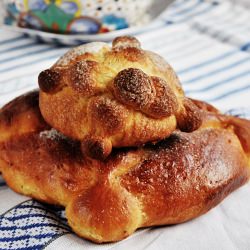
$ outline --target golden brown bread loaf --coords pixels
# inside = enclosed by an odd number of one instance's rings
[[[82,149],[88,156],[103,159],[109,155],[113,147],[136,146],[141,145],[149,141],[157,141],[167,137],[175,130],[177,125],[184,131],[192,131],[199,127],[200,121],[197,109],[185,97],[177,77],[172,68],[159,55],[141,49],[139,41],[132,37],[118,37],[113,42],[112,49],[106,43],[91,43],[74,48],[63,56],[50,68],[41,72],[38,79],[40,88],[40,108],[44,118],[51,126],[69,137],[82,141]]]
[[[0,110],[0,170],[8,185],[15,191],[45,202],[65,206],[69,224],[78,235],[96,242],[118,241],[133,233],[137,228],[151,226],[181,223],[203,214],[223,200],[226,196],[246,182],[249,178],[250,152],[250,121],[219,114],[215,109],[201,102],[194,101],[200,109],[213,111],[201,111],[203,119],[202,126],[198,130],[191,133],[176,131],[169,138],[154,145],[150,144],[138,149],[126,148],[113,150],[112,154],[104,161],[100,161],[84,157],[80,149],[80,144],[67,138],[48,126],[41,116],[38,106],[38,92],[33,92],[14,100]]]

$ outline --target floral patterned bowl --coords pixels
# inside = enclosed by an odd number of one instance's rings
[[[3,0],[4,6],[6,13],[4,20],[5,25],[9,25],[55,33],[64,34],[98,34],[135,26],[145,23],[149,20],[147,13],[153,3],[153,0]]]

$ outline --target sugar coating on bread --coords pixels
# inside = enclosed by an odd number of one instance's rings
[[[100,50],[105,49],[109,49],[108,45],[106,43],[102,42],[93,42],[85,44],[84,44],[72,49],[63,56],[56,62],[57,66],[67,66],[69,62],[74,60],[79,56],[83,55],[87,53],[98,53]]]
[[[140,42],[134,37],[124,36],[122,37],[118,37],[114,39],[112,43],[112,47],[115,49],[127,48],[132,47],[136,48],[140,48],[141,46]]]
[[[51,130],[46,130],[42,131],[39,133],[39,137],[42,138],[53,140],[63,139],[63,138],[65,139],[66,137],[62,134],[53,128],[49,129]]]
[[[119,37],[113,40],[112,47],[104,43],[90,43],[72,49],[59,59],[51,68],[41,72],[38,78],[40,90],[40,108],[43,116],[48,123],[62,133],[74,139],[80,140],[83,144],[82,148],[93,155],[87,145],[100,145],[99,151],[104,150],[101,155],[105,158],[109,155],[113,147],[136,146],[152,141],[157,141],[169,136],[177,126],[177,124],[181,124],[181,128],[191,131],[199,127],[199,122],[200,118],[198,113],[184,107],[185,97],[177,76],[168,63],[160,56],[142,49],[139,41],[133,37]],[[114,120],[119,121],[119,131],[115,128],[108,130],[105,128],[114,126]],[[109,114],[104,111],[113,112],[117,117],[112,116],[112,120],[108,120]],[[95,115],[95,112],[101,112],[105,112],[101,115]],[[183,123],[190,124],[185,127]],[[104,104],[100,105],[100,99]],[[123,110],[117,113],[116,110]],[[190,117],[195,116],[196,120]],[[103,119],[106,115],[107,119]]]

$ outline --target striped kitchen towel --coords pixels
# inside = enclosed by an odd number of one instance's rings
[[[209,102],[228,113],[250,119],[250,10],[239,3],[235,4],[225,0],[210,1],[200,0],[178,0],[160,16],[158,28],[138,35],[143,47],[161,54],[175,69],[187,94],[191,97],[201,99]],[[229,197],[220,205],[205,215],[195,220],[179,225],[154,229],[142,229],[123,241],[113,244],[97,245],[79,238],[70,230],[65,219],[64,210],[43,204],[15,193],[9,189],[0,176],[0,249],[195,249],[250,249],[250,184],[244,186]],[[0,106],[16,96],[37,87],[37,76],[40,71],[52,65],[69,48],[62,46],[47,44],[42,44],[26,36],[0,29]]]

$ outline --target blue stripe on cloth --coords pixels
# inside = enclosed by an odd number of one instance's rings
[[[43,206],[42,208],[40,204],[38,205],[33,204],[29,205],[31,204],[24,204],[26,203],[20,205],[20,209],[33,208],[35,208],[43,210]],[[53,207],[53,211],[61,211],[61,208]],[[49,206],[48,204],[47,206]]]
[[[146,39],[142,39],[142,43],[144,43],[148,45],[146,49],[148,50],[152,50],[156,51],[157,49],[161,48],[161,52],[162,50],[163,52],[164,48],[168,48],[174,44],[182,44],[185,39],[189,38],[189,34],[186,33],[174,35],[172,38],[171,35],[173,33],[170,33],[170,36],[169,35],[168,39],[158,39],[152,43],[150,42],[152,38]],[[157,37],[159,37],[162,35],[159,33],[157,33]],[[160,29],[160,31],[165,32],[165,27],[164,29]]]
[[[172,37],[170,37],[166,40],[162,39],[162,40],[157,41],[156,40],[154,44],[151,44],[151,48],[149,49],[154,49],[158,47],[161,48],[165,48],[163,47],[167,45],[171,46],[174,42],[174,44],[181,42],[182,43],[185,39],[189,37],[189,34],[179,34],[177,35],[176,35]]]
[[[4,182],[0,182],[0,190],[6,189],[7,188],[7,184]]]
[[[34,208],[37,209],[36,212],[36,214],[39,214],[39,208],[42,214],[43,211],[44,213],[44,209],[43,207],[32,204],[33,205],[25,205],[27,204],[23,205],[24,204],[20,205],[19,209],[23,211],[23,209],[31,208],[34,209]],[[55,212],[57,216],[59,213],[60,217],[60,220],[67,221],[66,217],[61,215],[62,208],[61,210],[61,208],[53,207],[53,208],[49,210],[53,211],[54,214]],[[49,209],[49,205],[47,205],[46,208]],[[36,216],[39,217],[41,216]]]
[[[188,2],[191,0],[177,0],[173,2],[170,7],[174,9],[179,9],[177,8],[184,6],[182,5],[186,5],[184,4]]]
[[[13,242],[13,240],[18,241],[22,240],[26,240],[30,238],[30,235],[21,235],[23,236],[9,237],[4,237],[0,238],[0,242]],[[55,236],[56,232],[46,233],[45,231],[45,233],[37,235],[33,235],[32,238],[37,239],[51,238],[51,237]]]
[[[172,41],[174,42],[174,44],[171,49],[171,47],[168,47],[166,50],[163,46],[160,51],[161,51],[161,54],[165,54],[167,58],[172,57],[170,56],[175,56],[177,54],[179,55],[185,52],[186,48],[189,48],[194,44],[198,43],[202,40],[198,37],[194,36],[195,37],[187,37],[186,41],[184,43],[183,41],[180,43],[176,43],[176,41]],[[157,42],[157,47],[159,46]],[[159,49],[155,47],[154,49]],[[164,44],[162,45],[164,46]]]
[[[234,95],[244,92],[247,90],[250,90],[250,84],[246,86],[245,87],[237,88],[233,90],[228,91],[220,95],[213,98],[212,98],[205,100],[211,102],[220,100],[228,97]]]
[[[17,56],[23,60],[23,58],[28,57],[33,55],[37,55],[37,54],[46,52],[51,51],[55,49],[54,47],[48,47],[50,48],[46,48],[35,50],[37,51],[26,52],[22,54],[21,54]],[[7,58],[6,59],[0,60],[0,64],[1,64],[17,60],[17,57],[15,56]]]
[[[44,245],[40,244],[36,245],[36,248],[35,248],[31,246],[32,247],[25,247],[23,248],[24,247],[19,247],[15,249],[18,250],[33,250],[44,249]],[[0,250],[2,250],[2,248],[0,248]],[[3,249],[5,249],[4,247]]]
[[[202,93],[212,89],[215,89],[217,87],[221,87],[221,85],[228,84],[228,83],[239,79],[249,75],[250,77],[250,71],[248,70],[247,70],[232,76],[228,78],[224,79],[220,81],[218,81],[206,87],[200,88],[201,89],[189,90],[185,91],[187,95],[195,93]]]
[[[45,208],[38,203],[37,205],[35,204],[23,204],[19,206],[20,211],[21,210],[24,209],[24,210],[28,208],[34,208],[41,209],[42,212],[43,210]],[[61,207],[57,207],[50,205],[47,204],[46,206],[49,210],[50,206],[53,207],[50,209],[54,212],[59,212],[63,211]]]
[[[199,16],[208,12],[215,8],[215,5],[213,4],[208,5],[205,9],[204,9],[200,11],[195,12],[179,20],[174,20],[174,18],[172,19],[168,17],[165,21],[166,25],[179,24],[187,21],[194,17]]]
[[[203,42],[205,41],[198,38],[194,40],[189,39],[181,44],[181,46],[178,46],[174,47],[172,51],[170,50],[169,49],[169,53],[163,49],[158,51],[162,54],[162,55],[166,57],[167,61],[175,62],[173,63],[177,65],[178,65],[177,61],[180,62],[181,62],[186,59],[190,54],[191,58],[194,58],[195,54],[199,54],[198,53],[210,48],[211,48],[211,43],[207,42]],[[193,43],[196,43],[197,45],[193,47],[192,46]],[[183,69],[179,69],[178,71],[177,69],[178,74]],[[191,65],[188,67],[192,67],[192,66],[191,62],[189,65]]]
[[[18,41],[27,39],[27,37],[23,36],[20,36],[13,38],[0,41],[0,46],[3,45],[13,43]]]
[[[0,54],[1,53],[11,52],[19,50],[33,47],[37,47],[40,46],[40,45],[34,42],[30,42],[30,43],[23,44],[18,46],[12,47],[6,49],[0,50]]]
[[[87,43],[90,41],[76,39],[74,42],[75,43],[71,45],[75,46],[83,44]],[[138,32],[137,35],[142,33],[144,32]],[[60,41],[59,42],[62,44]]]
[[[32,64],[37,63],[48,60],[52,59],[57,58],[63,54],[64,53],[59,53],[61,54],[57,54],[50,56],[40,59],[33,60],[32,62],[22,63],[24,64],[19,65],[15,65],[13,69],[13,66],[11,67],[0,70],[0,73],[4,73],[10,71],[14,69],[20,68],[31,65]]]
[[[242,46],[241,47],[240,49],[243,51],[248,51],[250,48],[250,42]]]
[[[183,51],[179,52],[181,53],[177,53],[174,55],[169,57],[169,59],[177,61],[177,60],[181,60],[186,57],[192,55],[192,56],[196,53],[203,51],[208,48],[211,47],[211,44],[207,43],[203,44],[200,45],[202,46],[199,46],[197,45],[196,47],[189,50],[187,49]]]
[[[21,215],[17,215],[14,217],[7,217],[6,215],[5,219],[6,221],[10,221],[10,222],[14,221],[21,220],[28,218],[42,218],[44,217],[44,213],[40,213],[36,212],[35,214],[30,214],[32,213]],[[54,219],[56,218],[52,216],[48,216],[47,214],[47,218],[50,219]],[[32,205],[30,208],[33,209]],[[21,210],[20,207],[19,210]]]
[[[0,217],[0,250],[25,249],[42,249],[54,240],[63,235],[67,234],[72,233],[71,229],[60,220],[60,209],[56,208],[53,212],[53,206],[46,206],[40,203],[33,200],[29,200],[22,203],[11,209],[2,215]],[[25,218],[22,222],[20,219],[20,217]],[[39,217],[34,216],[37,214]]]
[[[4,80],[1,81],[0,79],[0,84],[11,83],[9,82],[14,81],[18,78],[16,76],[14,77],[8,78]],[[25,74],[18,76],[19,79],[23,77],[31,77],[35,75],[39,75],[37,74],[41,71],[37,72],[34,72],[26,74]]]
[[[234,49],[220,55],[209,59],[204,61],[188,67],[180,70],[179,69],[177,73],[181,75],[182,74],[189,72],[196,69],[201,68],[208,65],[219,61],[236,54],[237,53],[239,53],[239,51],[238,49]]]
[[[243,23],[238,23],[235,19],[237,20],[237,16],[232,16],[230,20],[229,18],[224,24],[220,24],[216,25],[216,23],[213,23],[209,25],[206,24],[205,21],[198,23],[192,24],[192,28],[193,28],[204,34],[224,43],[227,43],[232,44],[235,46],[240,47],[246,42],[247,42],[246,38],[249,33],[249,30],[250,26],[248,27],[246,23],[246,19]],[[246,51],[250,48],[248,47],[243,45],[245,47],[241,50]],[[245,34],[245,38],[242,37],[241,34]],[[216,19],[216,17],[213,18]]]
[[[180,9],[179,11],[177,7],[177,11],[173,13],[170,13],[169,17],[170,16],[176,16],[185,14],[189,12],[193,12],[198,6],[200,6],[201,3],[205,1],[203,0],[197,0],[195,1],[197,2],[193,1],[194,3],[192,5],[185,8],[185,5],[184,8],[180,8]],[[170,7],[171,9],[171,6]]]
[[[235,67],[243,64],[249,61],[250,61],[250,57],[245,57],[247,58],[241,59],[233,63],[226,66],[224,66],[215,70],[210,71],[195,77],[187,80],[186,82],[185,80],[185,84],[188,84],[193,83],[205,78],[213,76],[216,74],[220,73],[224,71],[226,71]]]
[[[38,89],[38,85],[34,83],[38,82],[37,81],[37,80],[33,80],[28,82],[27,81],[23,81],[21,85],[20,83],[11,84],[11,86],[6,86],[10,88],[7,88],[7,90],[4,90],[5,85],[1,91],[1,94],[2,96],[10,94],[18,90],[19,90],[29,87],[33,86],[34,88],[37,87]]]
[[[246,107],[241,107],[239,108],[234,108],[227,111],[226,114],[238,117],[241,117],[246,119],[250,119],[250,107],[244,108]]]
[[[58,223],[54,224],[56,223],[48,223],[45,222],[41,223],[35,223],[31,225],[19,226],[14,227],[19,230],[23,230],[32,229],[38,227],[40,228],[45,227],[51,227],[63,229],[69,230],[68,229],[67,227],[62,225],[58,225]],[[11,231],[13,230],[13,226],[6,226],[4,227],[5,226],[1,227],[1,230],[6,231]]]

